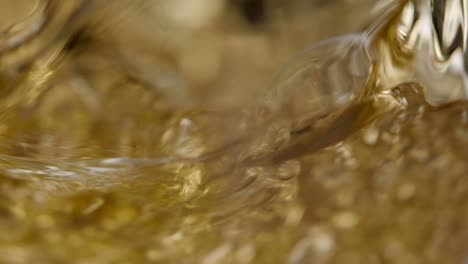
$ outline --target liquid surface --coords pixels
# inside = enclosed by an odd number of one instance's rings
[[[19,15],[1,16],[0,31],[0,263],[401,263],[465,263],[468,259],[468,163],[468,109],[465,77],[466,15],[464,1],[355,1],[290,1],[289,5],[266,0],[254,10],[235,1],[206,1],[195,9],[185,8],[191,1],[118,1],[108,4],[95,1],[10,1],[0,3],[0,14],[8,10]],[[326,30],[320,25],[342,19]]]

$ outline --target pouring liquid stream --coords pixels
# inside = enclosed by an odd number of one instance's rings
[[[422,98],[428,110],[466,99],[468,95],[465,64],[467,36],[467,18],[464,8],[468,5],[463,1],[423,1],[390,2],[379,19],[363,33],[339,37],[321,42],[298,56],[279,74],[261,102],[248,113],[251,124],[247,125],[248,129],[247,136],[214,152],[217,156],[223,151],[233,151],[233,147],[247,143],[249,151],[253,156],[245,155],[238,161],[240,166],[251,166],[255,164],[286,161],[307,153],[311,153],[335,144],[369,124],[381,114],[388,111],[403,110],[408,107],[408,100],[397,99],[393,90],[410,89]],[[278,142],[254,141],[269,133],[273,129],[274,139],[284,138]],[[208,154],[197,161],[206,161],[214,155]],[[269,146],[255,153],[255,143],[260,150],[264,146]]]
[[[230,156],[232,167],[284,161],[334,145],[373,121],[380,113],[406,107],[393,97],[392,89],[406,86],[410,83],[420,87],[428,104],[433,107],[464,99],[468,96],[466,83],[465,56],[467,37],[465,0],[445,1],[413,0],[413,1],[390,1],[381,13],[380,18],[363,33],[337,37],[317,44],[297,56],[277,77],[263,98],[244,115],[227,116],[224,121],[209,124],[211,133],[225,133],[216,144],[196,157],[169,153],[169,157],[160,159],[127,157],[102,159],[101,166],[114,165],[159,166],[170,163],[204,163],[222,156]],[[7,31],[1,39],[0,60],[10,66],[2,68],[2,79],[4,83],[16,88],[4,96],[3,106],[6,112],[36,105],[54,82],[54,77],[60,76],[60,51],[72,33],[62,34],[63,28],[60,23],[52,21],[38,26],[49,26],[46,30],[34,31],[19,32]],[[84,2],[74,5],[40,1],[37,7],[37,12],[44,12],[47,21],[47,12],[62,8],[69,13],[69,17],[56,17],[72,25],[70,32],[76,31],[92,11],[92,5]],[[34,76],[50,69],[55,69],[38,85],[31,85],[28,75]],[[59,46],[53,46],[45,34],[50,34],[61,38]],[[42,21],[40,16],[31,15],[31,19]],[[233,129],[231,122],[242,124]],[[46,63],[37,70],[36,63]]]
[[[337,37],[318,43],[297,56],[275,79],[263,98],[244,115],[240,117],[242,128],[235,129],[223,138],[227,143],[196,158],[186,158],[175,156],[156,160],[140,159],[119,159],[117,163],[148,166],[177,162],[196,163],[205,163],[223,156],[228,156],[231,160],[221,174],[226,174],[233,170],[245,167],[269,164],[277,164],[334,145],[369,124],[384,112],[404,109],[406,100],[400,101],[394,97],[393,89],[410,89],[423,90],[418,96],[423,96],[429,107],[435,107],[466,99],[468,95],[464,63],[466,40],[466,16],[462,8],[466,6],[463,1],[447,1],[444,6],[438,1],[421,1],[390,2],[379,18],[366,32]],[[227,122],[233,122],[232,118],[226,118]],[[220,127],[226,126],[222,121]]]

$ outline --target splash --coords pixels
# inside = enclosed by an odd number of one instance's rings
[[[0,34],[0,187],[2,194],[0,235],[0,259],[7,263],[43,263],[60,262],[93,263],[377,263],[460,263],[466,260],[468,183],[466,179],[467,111],[466,55],[467,33],[466,0],[436,1],[385,1],[374,21],[365,32],[339,36],[315,44],[286,64],[260,98],[229,109],[209,109],[196,103],[188,82],[153,53],[168,54],[178,40],[161,45],[168,32],[156,30],[150,35],[139,23],[150,24],[154,5],[141,1],[116,1],[112,3],[93,1],[34,1],[30,12],[18,23],[9,23]],[[124,20],[136,9],[143,19]],[[115,30],[105,27],[107,19],[119,25]],[[190,35],[186,28],[178,28],[182,33],[174,39]]]

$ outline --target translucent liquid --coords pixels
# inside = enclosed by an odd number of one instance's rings
[[[95,26],[110,6],[93,1],[37,2],[32,15],[0,36],[0,172],[0,214],[0,263],[368,263],[463,263],[468,261],[468,163],[468,115],[464,63],[466,39],[466,4],[462,1],[416,1],[390,2],[366,32],[326,40],[297,55],[273,81],[263,97],[229,109],[205,109],[202,104],[190,103],[190,95],[164,65],[152,61],[148,46],[135,40],[137,33],[120,32],[125,44],[106,30],[94,32],[87,28],[88,22]],[[125,1],[115,1],[116,7],[132,5]]]

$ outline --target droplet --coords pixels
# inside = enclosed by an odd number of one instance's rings
[[[353,212],[351,211],[343,211],[334,215],[332,221],[337,228],[344,229],[350,229],[355,227],[359,222],[359,216]]]
[[[320,227],[313,227],[309,232],[309,234],[312,239],[312,247],[318,252],[323,254],[327,254],[334,250],[335,244],[335,240],[331,233],[325,229]]]
[[[146,258],[150,261],[161,261],[162,257],[163,259],[163,255],[160,251],[152,249],[146,252]]]
[[[363,139],[365,143],[371,146],[375,145],[376,144],[379,137],[379,131],[377,128],[373,127],[369,127],[368,129],[364,130],[363,135]]]
[[[222,263],[224,258],[228,255],[231,250],[231,245],[227,244],[224,244],[217,248],[203,259],[202,264],[213,264]]]

